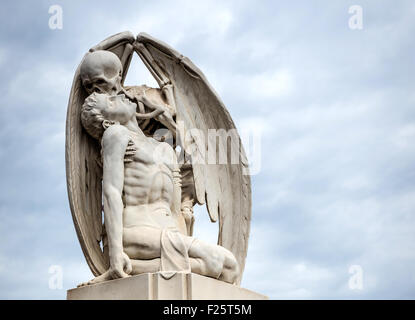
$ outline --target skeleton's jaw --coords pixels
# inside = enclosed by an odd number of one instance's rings
[[[96,93],[101,94],[106,94],[110,96],[113,96],[124,92],[122,87],[121,84],[115,83],[117,84],[110,84],[106,83],[99,85],[93,84],[91,88],[84,86],[88,94]]]

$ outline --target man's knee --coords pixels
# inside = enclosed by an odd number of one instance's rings
[[[191,248],[189,251],[189,256],[200,260],[201,268],[205,274],[211,277],[219,277],[222,272],[224,267],[225,257],[219,246],[205,243],[197,239],[195,239],[192,244]]]
[[[224,252],[225,259],[224,264],[224,268],[226,268],[228,270],[237,274],[239,273],[239,265],[235,257],[232,252],[231,252],[225,248],[222,247]]]
[[[218,245],[216,248],[212,247],[211,252],[209,256],[209,260],[208,262],[212,271],[213,275],[214,273],[215,278],[217,278],[222,274],[225,264],[226,257],[225,256],[221,250],[218,250]]]

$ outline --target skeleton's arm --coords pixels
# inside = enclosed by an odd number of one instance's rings
[[[133,43],[135,39],[134,35],[130,32],[129,31],[125,31],[112,36],[102,41],[97,45],[93,47],[88,51],[92,52],[98,50],[107,50],[114,47],[126,42],[131,44]]]
[[[169,84],[167,84],[162,87],[162,91],[167,101],[168,105],[172,108],[173,112],[173,116],[175,115],[177,110],[173,94],[173,86],[170,82]]]
[[[173,118],[175,114],[175,110],[169,105],[162,103],[156,103],[150,99],[146,95],[145,90],[142,95],[138,99],[139,109],[144,109],[144,105],[148,107],[149,109],[153,110],[152,112],[147,114],[137,113],[136,115],[138,119],[149,118],[150,116],[153,117],[164,125],[169,129],[173,136],[176,136],[176,131],[177,127],[176,123]]]
[[[173,86],[170,80],[158,66],[144,45],[136,41],[133,44],[134,49],[140,57],[155,79],[159,85],[166,99],[168,104],[173,111],[171,116],[174,116],[176,112],[176,107],[173,94]]]
[[[137,53],[143,62],[149,70],[161,88],[170,83],[170,79],[165,75],[154,60],[151,55],[142,43],[135,41],[133,44],[134,49]]]

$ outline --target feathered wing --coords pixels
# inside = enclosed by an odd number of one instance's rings
[[[250,229],[251,209],[251,189],[246,156],[234,123],[223,103],[210,85],[201,71],[188,59],[164,43],[142,32],[137,38],[136,48],[143,47],[147,55],[139,54],[156,79],[163,79],[164,75],[173,85],[174,98],[177,110],[177,124],[183,121],[185,129],[194,139],[193,145],[197,145],[199,155],[204,158],[208,156],[208,146],[207,139],[209,129],[223,129],[227,132],[233,132],[231,142],[234,146],[227,145],[227,156],[230,161],[232,148],[237,148],[239,157],[236,164],[198,164],[193,162],[192,166],[195,185],[196,201],[200,204],[206,203],[212,223],[219,219],[219,228],[218,243],[233,252],[239,263],[240,269],[239,283],[241,279],[246,257]],[[226,148],[227,143],[220,139],[217,148]],[[203,136],[195,136],[190,129],[197,129]]]
[[[92,273],[97,276],[108,270],[108,252],[101,247],[104,231],[102,217],[102,169],[100,165],[100,143],[88,135],[83,128],[80,120],[81,108],[87,95],[82,85],[79,66],[75,74],[70,95],[67,114],[66,131],[66,167],[68,195],[73,219],[76,231],[84,254]],[[117,54],[123,65],[123,80],[126,75],[133,51],[132,43],[136,38],[129,32],[122,32],[106,39],[90,50],[109,50]]]

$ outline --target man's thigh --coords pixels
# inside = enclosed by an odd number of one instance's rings
[[[132,259],[150,259],[159,258],[161,252],[160,248],[161,230],[157,228],[150,227],[144,226],[134,226],[134,227],[123,228],[123,244],[125,253]]]

